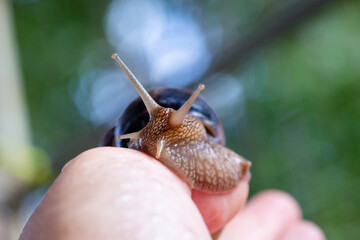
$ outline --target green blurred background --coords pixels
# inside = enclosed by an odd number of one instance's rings
[[[203,95],[215,109],[225,128],[228,146],[253,162],[252,170],[251,195],[265,189],[274,188],[289,192],[299,201],[305,218],[315,222],[324,230],[328,239],[360,239],[360,165],[358,161],[360,152],[360,1],[354,1],[233,0],[225,1],[140,1],[120,0],[116,1],[62,0],[14,0],[0,4],[8,13],[13,46],[19,77],[22,81],[19,87],[23,101],[24,125],[29,139],[24,143],[20,133],[14,140],[5,135],[0,136],[0,239],[16,239],[22,226],[48,187],[66,162],[84,150],[95,147],[101,137],[131,101],[137,97],[133,88],[109,57],[111,53],[118,52],[148,89],[167,86],[193,89],[200,81],[208,85]],[[0,115],[7,116],[11,102],[5,102]],[[2,79],[2,95],[12,83]],[[15,121],[3,129],[18,129]],[[8,149],[20,153],[9,158]],[[9,62],[1,61],[4,70]]]

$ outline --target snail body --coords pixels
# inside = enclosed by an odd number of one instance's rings
[[[183,179],[190,187],[201,191],[213,193],[226,192],[232,190],[247,173],[250,167],[251,163],[224,146],[223,133],[222,127],[215,114],[199,96],[205,85],[200,84],[196,91],[191,95],[181,90],[167,89],[149,94],[115,53],[113,57],[128,76],[137,90],[144,105],[138,100],[131,104],[117,124],[106,136],[100,145],[108,145],[128,147],[145,153],[157,159]],[[202,112],[193,110],[196,105],[202,105],[208,111]],[[165,102],[167,106],[160,106],[151,95]],[[173,97],[182,95],[181,107]],[[134,124],[130,124],[129,115],[137,120]],[[148,123],[144,118],[145,111],[144,106],[149,116]],[[185,101],[184,96],[191,96]],[[135,132],[129,132],[132,128]],[[163,96],[168,94],[167,99]]]

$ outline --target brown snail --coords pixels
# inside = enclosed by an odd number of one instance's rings
[[[100,144],[102,146],[109,146],[126,147],[146,153],[157,159],[181,177],[190,187],[201,191],[213,193],[226,192],[236,187],[241,179],[248,173],[251,163],[224,146],[224,135],[221,125],[213,111],[199,96],[200,92],[204,89],[204,85],[200,84],[196,91],[191,94],[184,90],[172,89],[156,90],[148,93],[122,61],[116,53],[111,56],[116,60],[132,82],[141,98],[136,100],[127,108],[115,127],[110,130]]]

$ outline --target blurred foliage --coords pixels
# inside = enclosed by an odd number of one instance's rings
[[[356,23],[360,22],[360,3],[338,5],[321,14],[265,49],[246,66],[245,77],[251,75],[255,80],[244,92],[248,94],[247,109],[247,122],[237,134],[231,136],[231,143],[235,145],[239,135],[243,145],[237,150],[254,161],[252,185],[252,191],[256,192],[262,189],[276,187],[292,193],[303,207],[305,217],[313,220],[323,227],[329,239],[357,239],[353,236],[360,236],[359,225],[360,209],[356,206],[360,199],[360,192],[356,190],[360,180],[359,174],[360,142],[360,71],[359,67],[360,53],[359,43],[360,29]]]
[[[80,147],[84,150],[96,144],[99,137],[92,134],[91,124],[81,118],[72,100],[71,91],[71,82],[78,80],[80,72],[101,65],[100,61],[108,60],[111,53],[109,46],[104,37],[102,23],[105,9],[109,2],[105,1],[94,1],[90,4],[86,1],[62,1],[15,1],[14,8],[17,35],[20,49],[22,66],[24,71],[25,85],[31,119],[31,123],[35,144],[45,149],[53,159],[70,159],[78,153]],[[87,143],[80,143],[86,139]]]
[[[49,180],[52,174],[51,169],[49,158],[43,150],[32,146],[23,145],[0,138],[0,144],[10,151],[8,152],[17,153],[10,155],[0,150],[0,169],[5,171],[13,175],[20,180],[28,184],[43,184],[43,182]]]
[[[228,146],[253,161],[251,189],[252,194],[267,188],[283,189],[296,197],[303,209],[306,218],[314,221],[322,227],[329,239],[357,239],[360,234],[360,207],[360,193],[357,189],[360,183],[360,166],[358,162],[360,155],[360,64],[360,4],[358,0],[330,4],[285,34],[278,36],[274,42],[259,50],[244,64],[231,71],[244,88],[245,104],[233,107],[246,109],[245,114],[233,128],[227,119],[221,119],[226,130]],[[83,72],[101,66],[113,66],[109,56],[113,52],[103,32],[104,14],[110,1],[61,0],[33,1],[18,0],[13,3],[16,25],[16,32],[19,45],[34,142],[36,146],[46,151],[53,161],[56,173],[64,163],[82,151],[95,146],[104,130],[94,126],[79,114],[72,99],[73,88]],[[219,18],[224,32],[224,44],[231,41],[231,35],[249,32],[260,24],[266,17],[294,1],[235,1],[202,3],[202,7]],[[170,1],[176,7],[185,7],[175,1]],[[193,1],[185,1],[190,7]]]

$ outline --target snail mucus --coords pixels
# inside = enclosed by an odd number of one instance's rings
[[[104,146],[126,147],[143,152],[157,159],[183,179],[191,188],[210,193],[218,193],[230,191],[236,187],[241,179],[248,174],[251,163],[231,150],[225,147],[224,135],[222,127],[214,112],[199,95],[205,86],[201,83],[193,93],[184,90],[174,89],[158,89],[148,93],[132,73],[122,61],[116,53],[111,56],[120,66],[134,85],[140,97],[130,104],[123,114],[118,120],[116,126],[109,131],[99,145]]]

